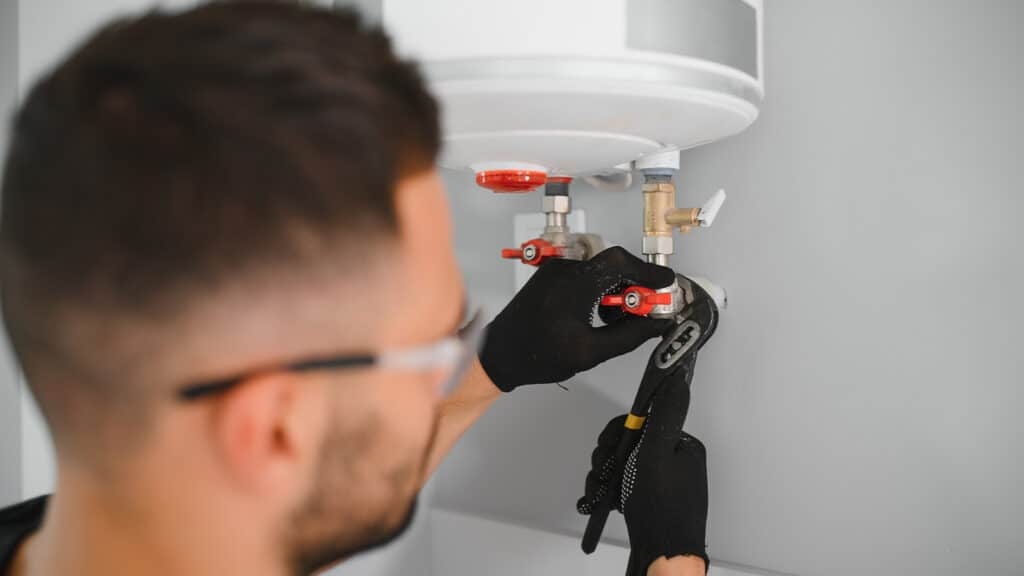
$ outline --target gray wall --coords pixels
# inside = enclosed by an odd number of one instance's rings
[[[20,403],[16,369],[4,342],[0,344],[0,506],[18,500],[20,496],[21,467],[20,462]],[[0,0],[0,120],[3,128],[0,132],[0,159],[6,156],[7,121],[17,99],[18,59],[18,21],[17,0]]]
[[[687,236],[673,262],[680,270],[703,273],[729,288],[731,307],[698,366],[690,428],[709,446],[711,475],[710,551],[713,558],[798,574],[1019,574],[1024,569],[1023,422],[1018,416],[1024,372],[1018,328],[1024,323],[1024,240],[1018,220],[1023,212],[1024,54],[1019,28],[1024,21],[1024,4],[1015,0],[776,1],[766,3],[766,74],[768,98],[759,121],[744,135],[684,154],[683,188],[695,202],[721,186],[732,194],[715,228]],[[438,505],[579,534],[583,524],[573,511],[594,437],[609,417],[623,411],[642,370],[644,355],[638,354],[570,382],[568,392],[551,387],[522,390],[503,399],[464,440],[438,479]],[[497,249],[511,242],[511,213],[537,210],[538,198],[496,198],[474,189],[468,176],[449,174],[462,260],[474,292],[493,307],[508,299],[513,284],[511,266],[497,259]],[[581,190],[576,204],[587,209],[591,229],[637,250],[640,202],[637,191],[616,196]]]

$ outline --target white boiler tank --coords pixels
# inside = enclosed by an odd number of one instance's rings
[[[761,41],[763,0],[347,0],[335,5],[356,4],[370,19],[380,19],[401,53],[419,60],[435,94],[442,102],[445,145],[441,165],[478,173],[478,181],[504,191],[528,190],[542,183],[546,175],[580,176],[601,173],[653,153],[691,148],[738,133],[755,121],[764,92]],[[488,180],[481,172],[503,174],[507,177]]]

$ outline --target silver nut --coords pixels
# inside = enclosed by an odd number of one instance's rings
[[[543,196],[543,211],[547,213],[554,212],[554,213],[567,214],[571,212],[571,198],[567,196],[558,195],[560,196]]]
[[[527,245],[527,246],[523,248],[522,254],[523,254],[522,258],[527,261],[535,259],[537,255],[537,250],[535,246],[531,245]]]
[[[642,254],[672,254],[674,249],[674,244],[672,236],[644,236],[642,243]]]
[[[635,292],[630,292],[626,294],[624,301],[627,308],[633,309],[636,308],[640,305],[640,296]]]
[[[657,293],[668,293],[672,294],[672,303],[665,305],[656,305],[649,315],[651,318],[672,318],[685,307],[684,295],[682,290],[677,281],[670,286],[656,290]],[[677,322],[681,321],[677,316]]]

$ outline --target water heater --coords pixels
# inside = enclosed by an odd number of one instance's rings
[[[444,138],[443,166],[477,173],[479,183],[504,191],[525,191],[544,183],[545,176],[583,176],[603,173],[655,153],[691,148],[741,132],[756,119],[763,94],[761,35],[763,0],[351,0],[334,4],[357,5],[367,17],[378,20],[391,35],[400,54],[417,59],[442,106]],[[486,178],[488,174],[504,174],[504,178]]]
[[[642,175],[642,234],[640,250],[647,262],[671,267],[677,229],[682,234],[712,225],[727,195],[721,189],[700,207],[678,207],[674,177],[680,166],[680,151],[737,134],[755,122],[763,96],[762,0],[350,0],[391,35],[398,53],[418,61],[434,95],[441,102],[444,145],[440,165],[474,173],[478,185],[499,192],[526,192],[542,186],[543,225],[538,236],[501,251],[501,257],[520,261],[520,269],[541,266],[550,259],[588,260],[601,255],[605,244],[600,235],[570,229],[573,180],[581,177],[600,188],[613,181],[628,189],[634,170]],[[594,305],[631,314],[671,320],[646,366],[612,459],[606,466],[610,488],[583,512],[589,516],[581,545],[586,554],[595,551],[626,468],[626,458],[638,446],[650,408],[666,382],[689,382],[698,351],[713,334],[727,302],[725,290],[708,279],[677,273],[669,286],[646,286],[625,281],[602,295]]]

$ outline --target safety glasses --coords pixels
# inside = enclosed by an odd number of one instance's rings
[[[446,394],[460,382],[479,351],[483,333],[479,310],[475,310],[463,327],[453,335],[425,345],[384,350],[375,353],[351,354],[308,359],[262,370],[255,370],[228,378],[199,383],[181,389],[176,393],[179,400],[189,402],[218,395],[236,386],[254,374],[272,369],[299,372],[327,371],[374,367],[391,370],[429,373],[436,376],[441,391]]]

